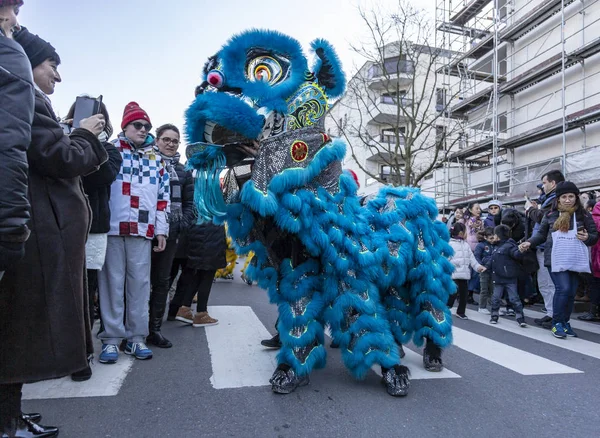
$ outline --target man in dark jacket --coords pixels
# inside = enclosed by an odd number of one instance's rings
[[[169,216],[169,234],[165,250],[161,252],[153,252],[151,260],[151,283],[152,287],[150,299],[149,334],[146,341],[161,348],[170,348],[173,344],[161,334],[161,329],[171,282],[171,271],[176,252],[179,235],[192,225],[196,219],[193,200],[194,196],[194,180],[190,171],[186,171],[183,165],[179,162],[180,156],[177,151],[180,143],[180,133],[178,128],[171,124],[164,124],[156,130],[156,142],[169,176],[171,206]]]
[[[35,110],[31,133],[31,142],[27,151],[29,184],[28,195],[31,206],[30,237],[26,242],[24,258],[6,271],[0,286],[0,337],[2,344],[0,351],[0,394],[13,394],[9,421],[2,426],[9,431],[7,436],[56,436],[59,430],[35,425],[42,432],[31,434],[32,422],[19,416],[22,384],[66,376],[87,367],[87,340],[91,338],[85,316],[87,312],[84,280],[85,240],[89,229],[90,215],[89,206],[82,187],[81,176],[94,172],[107,158],[107,154],[97,137],[104,127],[103,116],[95,116],[81,121],[81,128],[75,129],[70,136],[65,135],[54,114],[47,95],[53,93],[55,83],[61,81],[56,69],[61,60],[54,48],[36,35],[23,30],[16,37],[30,60],[36,85]]]
[[[543,175],[541,184],[544,192],[544,196],[541,206],[532,200],[530,207],[526,211],[527,216],[534,224],[532,236],[538,231],[543,218],[551,209],[556,197],[556,188],[559,183],[565,180],[563,174],[558,170],[553,170]],[[552,329],[553,305],[553,300],[555,292],[555,287],[550,275],[548,268],[544,264],[545,245],[541,244],[536,249],[536,254],[539,265],[537,276],[538,287],[543,298],[546,311],[546,316],[534,319],[534,323],[548,329]]]
[[[496,249],[492,255],[492,281],[494,286],[492,300],[492,314],[490,324],[498,324],[500,303],[504,292],[508,293],[508,298],[516,312],[517,322],[521,327],[526,327],[523,311],[523,307],[517,291],[517,281],[521,268],[518,261],[522,258],[522,254],[519,249],[516,243],[511,237],[511,231],[507,225],[499,225],[494,230],[497,240]]]
[[[0,0],[0,187],[1,191],[0,218],[0,282],[4,271],[24,256],[24,246],[29,234],[27,223],[29,216],[29,203],[27,199],[27,173],[28,169],[26,151],[31,139],[31,123],[33,119],[34,97],[34,87],[31,66],[21,46],[13,40],[13,32],[20,29],[16,18],[19,8],[24,2],[20,0]]]

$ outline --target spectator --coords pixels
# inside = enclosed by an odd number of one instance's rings
[[[179,161],[181,156],[177,151],[180,144],[180,133],[177,127],[171,124],[165,124],[156,130],[157,145],[169,175],[170,192],[169,234],[164,252],[152,252],[151,280],[152,288],[150,299],[149,332],[146,342],[161,348],[172,348],[172,343],[162,335],[161,329],[171,282],[171,269],[177,248],[177,241],[180,234],[194,223],[195,217],[193,200],[194,194],[194,182],[191,172],[185,170],[184,166]]]
[[[462,220],[464,215],[464,213],[463,208],[459,206],[460,207],[456,207],[454,211],[449,214],[448,221],[445,223],[449,231],[455,223]]]
[[[491,200],[488,204],[487,211],[488,209],[488,214],[484,221],[484,227],[489,227],[493,228],[500,224],[502,204],[501,201],[495,200]]]
[[[27,173],[28,169],[26,152],[31,140],[31,126],[34,110],[34,88],[31,65],[21,46],[13,40],[13,32],[20,29],[17,19],[19,8],[24,2],[20,1],[0,0],[0,71],[0,101],[2,102],[0,122],[0,155],[1,159],[0,184],[2,188],[0,212],[0,282],[4,271],[24,256],[25,242],[30,234],[27,225],[29,217],[29,203],[27,197]]]
[[[214,319],[208,314],[207,305],[216,271],[226,266],[226,238],[224,226],[218,226],[211,223],[193,225],[180,240],[179,244],[180,250],[186,256],[175,294],[169,308],[169,315],[171,320],[175,319],[197,327],[203,327],[217,324],[218,320]],[[194,316],[191,307],[193,298],[197,293],[197,311]]]
[[[0,307],[0,337],[2,341],[0,352],[0,394],[10,399],[9,419],[3,418],[3,426],[9,436],[58,436],[58,429],[35,424],[32,418],[19,417],[22,384],[62,377],[84,369],[88,365],[86,341],[91,341],[90,328],[84,317],[87,307],[84,278],[85,243],[90,221],[89,207],[81,185],[81,176],[94,171],[107,159],[106,151],[97,137],[104,128],[104,120],[101,114],[81,121],[81,128],[76,129],[68,136],[64,134],[51,106],[48,96],[54,92],[55,84],[61,80],[57,70],[60,59],[54,48],[47,42],[24,29],[15,37],[29,58],[36,87],[35,98],[35,110],[31,131],[31,142],[27,151],[29,184],[28,198],[31,205],[30,236],[26,243],[24,258],[6,271],[0,286],[3,301]],[[3,416],[7,412],[2,405]]]
[[[457,317],[461,319],[468,319],[465,313],[467,304],[468,286],[468,281],[471,277],[471,268],[479,272],[484,272],[486,268],[478,263],[469,245],[465,240],[466,232],[466,226],[461,223],[456,223],[453,227],[450,232],[451,237],[450,244],[453,249],[454,253],[450,260],[455,268],[452,277],[457,287],[457,292],[451,295],[448,302],[448,307],[452,309],[458,293],[459,304],[456,313]]]
[[[481,313],[490,315],[491,314],[489,306],[493,291],[490,271],[491,273],[491,263],[492,255],[496,247],[496,236],[492,227],[486,227],[483,234],[485,240],[478,244],[474,253],[475,258],[480,265],[484,266],[487,270],[480,274],[480,286],[479,307],[478,311]]]
[[[136,102],[130,102],[125,108],[121,125],[122,131],[113,143],[119,151],[123,160],[117,179],[111,186],[110,206],[111,216],[105,265],[99,275],[99,288],[102,329],[99,336],[103,344],[99,362],[107,364],[115,363],[118,359],[118,344],[126,338],[125,353],[141,360],[152,359],[152,351],[146,346],[145,341],[148,335],[151,261],[152,241],[156,236],[157,244],[153,249],[157,253],[165,249],[169,228],[167,218],[169,207],[169,176],[150,131],[152,126],[148,115]]]
[[[89,306],[87,315],[90,325],[93,325],[95,317],[95,306],[98,294],[98,272],[102,269],[105,260],[107,236],[110,226],[110,213],[109,202],[111,185],[116,178],[122,162],[121,156],[112,143],[107,142],[114,131],[105,104],[100,103],[100,113],[104,116],[105,126],[98,138],[102,143],[108,155],[108,160],[100,166],[99,170],[83,177],[83,185],[92,213],[92,220],[90,230],[86,244],[86,262]],[[71,375],[73,381],[85,381],[91,378],[92,372],[91,365],[85,369]],[[73,103],[65,119],[66,125],[72,125],[75,109],[75,103]],[[88,360],[90,363],[94,353],[93,348],[88,353]],[[88,346],[93,347],[91,339]]]
[[[543,298],[546,316],[534,319],[534,323],[548,329],[552,329],[553,305],[553,299],[555,291],[555,286],[550,276],[550,272],[545,265],[545,245],[542,243],[536,247],[536,256],[540,267],[537,272],[537,276],[538,288]],[[553,170],[543,175],[542,180],[542,186],[544,194],[542,202],[539,206],[535,201],[531,201],[531,206],[526,210],[526,214],[535,224],[532,232],[532,236],[536,234],[540,227],[543,217],[551,210],[556,197],[556,185],[565,180],[563,174],[557,170]]]
[[[519,260],[523,257],[515,241],[511,237],[511,231],[507,225],[499,225],[494,230],[497,242],[495,251],[492,256],[492,278],[493,286],[492,307],[490,323],[497,324],[499,319],[499,310],[502,296],[506,292],[516,314],[517,323],[522,327],[526,327],[523,311],[523,307],[517,291],[517,280],[520,270]]]
[[[529,241],[522,243],[520,247],[522,251],[545,242],[544,262],[546,266],[550,268],[550,274],[556,289],[553,301],[553,318],[552,334],[558,338],[565,338],[569,336],[577,336],[571,327],[569,321],[573,308],[580,272],[590,272],[589,250],[584,246],[592,246],[598,241],[598,234],[593,218],[583,207],[578,199],[579,189],[571,182],[565,181],[558,184],[556,188],[556,199],[550,212],[545,215],[538,231]]]
[[[585,209],[589,212],[592,213],[594,209],[597,202],[596,201],[594,198],[590,198],[585,205]]]
[[[471,251],[475,251],[477,245],[481,239],[481,233],[483,232],[484,226],[481,216],[481,208],[478,202],[473,202],[468,204],[467,208],[464,214],[463,222],[466,226],[466,236],[465,240],[469,244]],[[474,299],[472,295],[480,289],[479,275],[477,271],[471,268],[471,277],[468,283],[468,298],[467,303],[476,305],[478,304]]]
[[[578,320],[589,321],[600,321],[600,240],[591,248],[591,264],[592,276],[589,280],[590,310],[582,315],[578,316]],[[596,203],[592,212],[592,216],[596,225],[597,230],[600,229],[600,203]]]

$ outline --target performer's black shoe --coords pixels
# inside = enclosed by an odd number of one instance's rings
[[[410,385],[410,371],[407,366],[400,365],[396,365],[389,369],[382,368],[382,382],[386,387],[388,394],[396,397],[407,396]]]
[[[426,370],[432,372],[439,372],[443,370],[442,353],[441,348],[436,345],[429,339],[427,340],[423,355],[423,363]]]
[[[49,426],[43,426],[21,416],[11,420],[10,426],[6,425],[2,434],[1,437],[38,438],[57,437],[59,432],[58,428]]]
[[[261,341],[261,345],[267,348],[274,349],[280,349],[282,345],[280,340],[279,333],[275,335],[270,339],[263,340]]]
[[[298,376],[290,366],[286,364],[280,364],[276,369],[272,377],[269,382],[272,384],[272,392],[280,394],[288,394],[292,392],[297,388],[303,386],[308,385],[309,381],[309,376]]]

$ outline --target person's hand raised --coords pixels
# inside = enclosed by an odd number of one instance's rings
[[[80,120],[80,128],[85,129],[91,132],[96,137],[104,130],[105,126],[105,120],[103,114],[97,114],[85,119]]]

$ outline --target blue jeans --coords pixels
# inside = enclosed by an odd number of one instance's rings
[[[579,282],[579,274],[571,271],[565,271],[563,272],[550,272],[550,275],[555,286],[555,292],[553,300],[553,323],[561,323],[563,324],[569,321],[574,305],[574,300]]]
[[[515,309],[516,318],[524,318],[522,304],[517,291],[517,285],[516,280],[514,283],[502,284],[494,284],[493,289],[493,293],[491,301],[492,310],[491,311],[492,316],[498,316],[502,295],[506,292],[508,296],[508,300],[512,304],[514,311]]]

